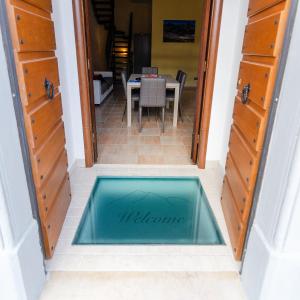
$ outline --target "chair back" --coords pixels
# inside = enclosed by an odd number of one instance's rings
[[[124,89],[125,97],[127,97],[127,78],[126,73],[127,72],[123,71],[121,73],[122,84]]]
[[[148,75],[152,74],[157,75],[158,73],[158,68],[156,67],[143,67],[142,70],[142,74],[150,74]]]
[[[176,81],[180,82],[181,80],[182,74],[185,73],[181,70],[178,70],[176,77]]]
[[[163,78],[142,78],[141,80],[140,101],[140,106],[143,107],[165,107],[166,105],[166,80]]]
[[[179,80],[180,84],[179,93],[179,97],[181,98],[183,92],[187,77],[187,75],[184,71],[183,73],[182,71],[181,76]]]

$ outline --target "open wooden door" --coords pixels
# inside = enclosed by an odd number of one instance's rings
[[[51,0],[17,0],[6,0],[9,24],[12,40],[24,118],[35,186],[43,235],[45,252],[47,258],[52,256],[60,233],[71,198],[69,176],[67,171],[68,163],[65,147],[65,138],[64,125],[62,119],[62,103],[59,88],[58,62],[55,53],[56,47],[53,22],[51,18],[52,7]]]
[[[205,168],[208,137],[211,112],[212,100],[213,94],[215,73],[216,67],[221,19],[223,4],[223,0],[205,0],[204,3],[203,10],[200,49],[198,72],[198,78],[196,99],[195,116],[192,144],[192,152],[191,157],[193,162],[199,166],[199,168]]]
[[[79,86],[81,103],[82,121],[84,137],[85,159],[86,167],[92,167],[97,160],[98,153],[97,148],[97,135],[96,128],[95,109],[93,89],[93,76],[91,46],[91,42],[89,20],[90,9],[89,0],[72,0],[73,7],[74,23],[76,44],[77,64],[78,68]]]
[[[241,259],[245,240],[257,177],[273,95],[287,22],[289,9],[291,1],[265,0],[250,0],[248,12],[248,23],[246,27],[242,52],[243,56],[240,67],[233,117],[233,122],[230,138],[222,196],[221,201],[235,256],[237,260]]]

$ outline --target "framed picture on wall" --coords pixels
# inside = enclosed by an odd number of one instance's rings
[[[194,43],[195,41],[195,33],[196,21],[194,20],[164,20],[163,23],[163,42],[170,43]]]

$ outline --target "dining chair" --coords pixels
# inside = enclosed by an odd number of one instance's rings
[[[144,107],[149,108],[153,107],[162,109],[162,132],[164,132],[165,113],[166,101],[166,79],[162,78],[142,78],[141,81],[140,99],[139,104],[139,130],[141,133],[142,127],[142,111]]]
[[[179,102],[178,104],[179,116],[182,122],[183,122],[182,109],[182,96],[186,81],[187,75],[185,72],[181,71],[181,73],[178,77],[180,78],[178,80],[180,84],[179,91]],[[167,107],[169,107],[169,102],[174,102],[175,100],[175,91],[173,90],[167,90],[166,99],[167,103]]]
[[[142,70],[142,74],[147,74],[152,75],[150,74],[158,75],[158,67],[143,67]]]
[[[125,97],[126,100],[127,100],[127,73],[128,72],[122,71],[121,74],[122,83],[124,91]],[[140,94],[139,90],[135,89],[132,89],[131,95],[131,99],[134,107],[134,103],[139,101],[140,99]],[[125,106],[122,118],[122,123],[123,121],[126,113],[127,107],[127,103],[128,102],[126,101]]]

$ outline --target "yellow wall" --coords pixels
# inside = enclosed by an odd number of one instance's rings
[[[152,8],[151,1],[138,2],[134,2],[131,0],[115,0],[115,18],[116,28],[127,33],[129,25],[129,16],[132,11],[133,15],[133,33],[150,33],[151,31]]]
[[[106,70],[106,58],[105,54],[106,44],[107,34],[107,30],[105,30],[104,26],[98,24],[93,11],[92,6],[90,10],[91,12],[90,21],[91,41],[91,45],[93,61],[93,67],[95,71],[101,71]]]
[[[153,0],[152,15],[152,66],[158,66],[160,74],[170,74],[176,77],[177,70],[181,69],[186,72],[188,76],[186,86],[196,86],[197,82],[193,79],[197,76],[198,61],[200,42],[201,16],[202,12],[203,0]],[[196,20],[196,26],[195,43],[163,43],[163,20]]]

